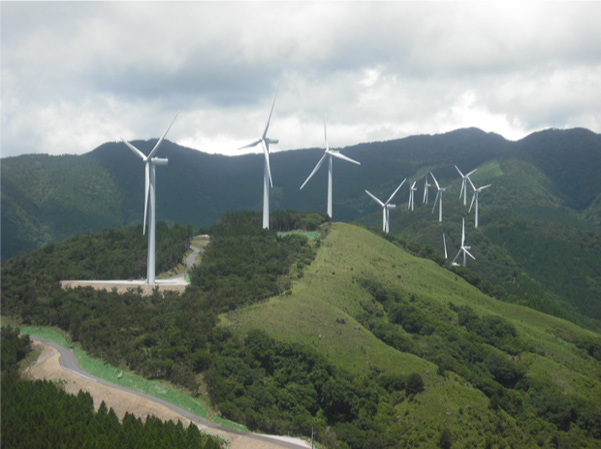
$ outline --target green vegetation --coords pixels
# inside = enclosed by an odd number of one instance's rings
[[[94,412],[92,396],[88,393],[80,391],[78,395],[67,394],[56,384],[49,381],[28,381],[20,379],[17,373],[18,362],[23,359],[29,350],[29,341],[28,336],[19,337],[19,330],[8,327],[2,327],[2,362],[1,417],[2,423],[1,444],[2,448],[23,448],[27,447],[46,448],[62,447],[67,448],[79,448],[83,447],[98,448],[112,447],[157,448],[169,447],[179,448],[217,449],[222,447],[220,441],[214,437],[201,434],[195,424],[185,428],[181,423],[163,422],[154,417],[147,417],[145,422],[131,414],[126,413],[121,423],[112,408],[108,409],[103,401],[97,412]]]
[[[493,299],[435,261],[414,255],[437,257],[427,248],[389,236],[385,238],[364,228],[321,220],[318,240],[312,241],[301,235],[278,236],[276,232],[253,226],[257,213],[229,214],[215,227],[203,230],[212,236],[200,266],[192,270],[192,284],[183,295],[167,293],[141,297],[134,291],[124,294],[78,289],[63,291],[43,283],[30,285],[33,300],[23,301],[13,294],[2,295],[3,311],[35,323],[53,324],[68,332],[89,353],[125,371],[130,370],[149,378],[167,380],[194,395],[206,394],[223,418],[240,422],[252,430],[306,435],[312,426],[317,432],[317,440],[329,448],[446,447],[460,445],[464,447],[599,447],[601,384],[601,336],[573,324],[506,301]],[[19,291],[15,286],[27,282],[26,272],[13,268],[8,292]],[[61,247],[51,253],[61,255]]]

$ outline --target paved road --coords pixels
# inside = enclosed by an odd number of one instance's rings
[[[163,405],[196,423],[207,427],[229,433],[259,440],[284,448],[293,449],[307,449],[306,446],[295,444],[291,442],[279,440],[268,436],[235,430],[214,423],[168,401],[140,392],[131,389],[96,377],[83,370],[79,365],[76,357],[72,350],[50,341],[32,336],[31,340],[40,342],[56,349],[60,354],[59,362],[61,367],[75,374],[103,385],[143,397]]]
[[[194,251],[186,257],[185,262],[185,268],[184,272],[174,276],[168,278],[169,280],[184,279],[188,274],[190,270],[196,263],[196,259],[200,252],[201,252],[201,248],[191,245],[190,248]]]

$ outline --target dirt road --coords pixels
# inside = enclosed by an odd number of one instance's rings
[[[148,415],[153,415],[163,420],[181,421],[184,426],[194,423],[201,431],[222,437],[230,441],[230,449],[303,449],[310,448],[309,444],[299,439],[262,435],[238,431],[226,428],[209,421],[171,403],[92,376],[81,369],[72,350],[51,342],[42,339],[32,338],[33,343],[41,346],[43,350],[36,363],[29,370],[31,375],[37,379],[60,379],[64,384],[65,390],[70,393],[76,394],[81,390],[89,392],[97,409],[103,400],[108,408],[113,408],[118,417],[122,418],[126,412],[132,413],[136,416],[145,419]]]

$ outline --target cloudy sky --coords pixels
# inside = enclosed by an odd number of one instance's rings
[[[329,146],[340,147],[362,142],[394,139],[416,134],[432,134],[473,126],[516,140],[540,129],[585,127],[601,133],[601,2],[274,2],[1,2],[1,157],[26,153],[77,154],[88,152],[107,141],[160,137],[178,111],[182,111],[166,138],[182,145],[210,153],[239,154],[235,149],[258,138],[263,131],[278,83],[279,91],[268,136],[281,140],[271,151],[323,146],[323,119],[327,119]]]

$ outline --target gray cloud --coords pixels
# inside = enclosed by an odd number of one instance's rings
[[[472,125],[516,139],[541,128],[584,126],[601,133],[601,28],[595,22],[601,15],[601,3],[515,2],[348,2],[2,2],[2,157],[24,153],[84,153],[109,140],[158,137],[178,109],[183,111],[168,138],[201,151],[231,153],[262,132],[278,81],[281,85],[271,130],[282,143],[273,150],[323,145],[322,119],[326,116],[331,146],[342,146],[365,141],[393,139],[416,133],[435,133]]]

